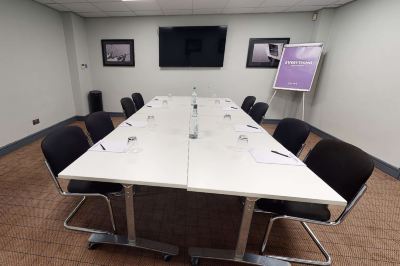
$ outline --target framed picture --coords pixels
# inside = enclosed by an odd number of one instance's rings
[[[115,39],[113,40],[101,40],[102,48],[103,66],[135,66],[134,51],[134,39]]]
[[[290,38],[251,38],[249,41],[249,45],[248,52],[246,68],[277,68],[279,64],[281,58],[284,45],[290,43]]]

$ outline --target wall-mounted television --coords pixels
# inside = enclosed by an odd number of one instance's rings
[[[223,67],[227,27],[225,26],[188,26],[186,27],[159,27],[159,67]]]

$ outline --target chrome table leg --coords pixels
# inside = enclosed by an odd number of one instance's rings
[[[135,223],[134,212],[133,189],[133,185],[124,185],[126,207],[127,225],[127,229],[128,233],[127,236],[123,235],[107,234],[99,234],[95,233],[90,236],[89,240],[89,248],[93,248],[96,244],[110,244],[128,246],[158,252],[163,254],[165,260],[169,260],[173,256],[178,255],[179,249],[177,246],[172,245],[155,241],[144,239],[136,237]]]
[[[228,261],[237,262],[254,265],[283,266],[287,266],[291,264],[290,263],[271,258],[264,256],[259,255],[245,252],[253,214],[254,210],[254,206],[257,198],[251,198],[247,197],[245,202],[242,217],[239,234],[235,250],[229,250],[215,249],[192,247],[188,250],[191,260],[192,265],[194,266],[198,264],[200,258],[220,260],[224,260]]]

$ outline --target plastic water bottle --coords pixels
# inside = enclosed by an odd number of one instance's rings
[[[192,105],[195,105],[197,102],[197,98],[196,87],[193,87],[192,98]]]
[[[197,104],[194,104],[190,123],[189,138],[192,139],[197,139],[198,137],[198,121],[197,108]]]

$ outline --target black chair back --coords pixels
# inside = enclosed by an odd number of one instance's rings
[[[86,127],[93,142],[94,143],[95,143],[102,139],[114,130],[114,126],[112,122],[111,118],[109,114],[101,111],[102,112],[96,112],[91,114],[86,117],[85,122]]]
[[[51,170],[56,177],[57,177],[59,173],[78,158],[89,149],[89,145],[88,140],[85,134],[82,129],[76,126],[70,126],[66,127],[62,127],[55,130],[48,135],[42,140],[41,144],[41,148],[45,158],[48,163]]]
[[[122,107],[126,118],[128,118],[136,112],[136,108],[134,104],[132,99],[128,97],[125,97],[120,100],[121,104]]]
[[[256,123],[261,124],[262,121],[269,107],[267,103],[261,102],[257,102],[259,103],[254,104],[249,113],[249,114]]]
[[[137,110],[138,110],[144,106],[144,101],[142,95],[139,93],[133,93],[132,95],[132,99],[135,105],[136,109]]]
[[[286,118],[281,120],[278,125],[273,134],[273,137],[288,150],[295,155],[300,151],[309,135],[310,131],[310,126],[304,121],[292,118]]]
[[[242,104],[241,108],[244,112],[249,113],[250,110],[254,104],[256,100],[256,97],[252,96],[247,96],[244,100]]]
[[[305,161],[305,164],[316,174],[344,198],[348,202],[352,201],[371,175],[374,168],[374,164],[370,156],[360,149],[350,144],[337,140],[321,140],[311,151]]]

